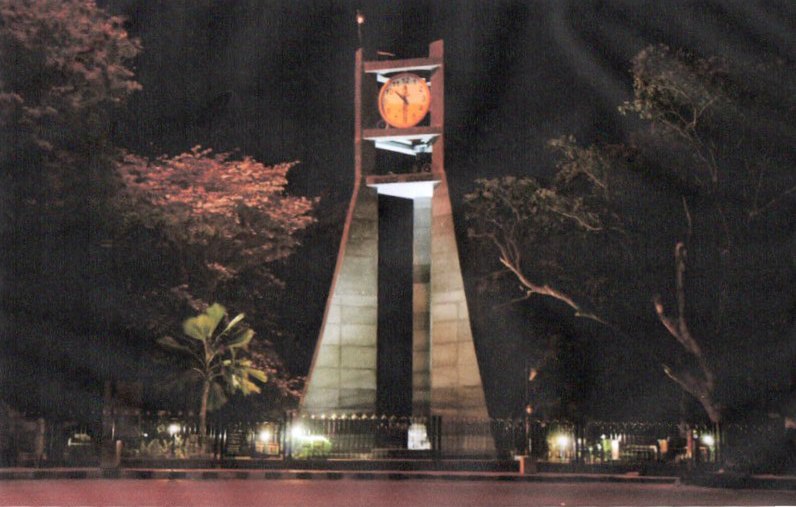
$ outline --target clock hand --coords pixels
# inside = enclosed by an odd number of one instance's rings
[[[397,95],[401,98],[405,105],[408,105],[408,99],[406,95],[405,94],[403,95],[396,90],[395,93]]]

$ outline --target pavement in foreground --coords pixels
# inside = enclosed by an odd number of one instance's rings
[[[433,480],[376,478],[369,480],[342,478],[336,480],[312,480],[288,479],[276,481],[232,479],[224,480],[156,479],[143,481],[138,479],[22,480],[0,482],[0,505],[34,506],[45,505],[74,506],[134,506],[233,506],[328,507],[338,506],[355,507],[416,507],[429,506],[442,507],[550,505],[560,507],[577,506],[634,505],[638,506],[681,505],[699,506],[732,505],[796,505],[796,491],[758,490],[737,490],[697,487],[678,483],[598,482],[575,482],[475,481],[440,478]]]
[[[129,479],[202,480],[368,480],[461,481],[480,482],[489,481],[531,483],[606,483],[671,485],[682,484],[730,489],[748,489],[796,491],[796,475],[748,475],[716,473],[693,474],[687,477],[644,475],[637,473],[603,473],[549,472],[522,474],[508,471],[485,471],[379,470],[347,469],[288,469],[162,468],[138,468],[132,467],[105,469],[96,467],[73,468],[0,468],[0,488],[4,482],[19,480],[94,480],[98,479],[113,480]]]
[[[430,480],[475,481],[536,482],[616,482],[673,484],[679,479],[675,477],[643,476],[636,474],[557,473],[539,473],[522,475],[516,472],[455,471],[334,470],[280,469],[276,470],[199,468],[134,468],[104,469],[89,467],[85,468],[14,468],[0,469],[0,480],[110,479],[140,479],[247,480],[338,480],[342,479],[363,480]]]

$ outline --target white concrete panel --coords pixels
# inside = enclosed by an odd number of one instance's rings
[[[344,346],[341,350],[341,368],[346,369],[376,369],[377,357],[377,352],[375,347],[366,347]]]
[[[341,327],[341,336],[340,343],[346,346],[350,345],[367,346],[375,346],[376,343],[377,329],[375,324],[370,325],[366,324],[343,324]]]
[[[358,369],[348,368],[350,369],[345,369],[341,375],[340,388],[365,389],[376,389],[376,373],[375,369]]]
[[[340,384],[340,369],[336,368],[322,367],[319,366],[314,368],[312,380],[313,380],[312,387],[319,389],[338,388]]]
[[[340,347],[336,345],[329,345],[325,344],[320,347],[318,357],[316,361],[316,368],[340,368]]]

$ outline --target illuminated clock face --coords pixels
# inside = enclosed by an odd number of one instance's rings
[[[425,117],[429,110],[431,99],[430,90],[426,82],[422,77],[409,73],[405,73],[394,76],[385,83],[381,89],[378,100],[379,110],[382,117],[388,124],[396,128],[409,128],[415,126]]]

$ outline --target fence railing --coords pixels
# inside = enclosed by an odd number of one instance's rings
[[[84,464],[99,463],[101,452],[115,452],[122,465],[136,461],[197,459],[213,462],[243,458],[251,460],[279,460],[412,458],[433,459],[457,457],[508,458],[518,454],[531,455],[539,460],[554,463],[578,463],[587,465],[656,463],[671,464],[720,462],[747,468],[775,467],[779,461],[795,460],[786,445],[792,439],[779,421],[757,424],[728,424],[723,429],[701,425],[681,425],[665,423],[597,422],[538,421],[527,419],[460,419],[448,417],[402,417],[365,414],[319,415],[291,413],[277,419],[257,422],[235,422],[211,421],[202,436],[192,414],[128,410],[106,415],[102,425],[88,426],[36,423],[17,425],[16,434],[7,434],[0,442],[1,466],[28,465]]]
[[[383,416],[348,414],[328,417],[303,414],[292,414],[287,418],[285,442],[288,446],[286,453],[293,458],[314,457],[355,458],[390,457],[391,453],[404,450],[424,452],[428,454],[436,454],[441,450],[440,441],[434,437],[439,435],[440,417]]]
[[[702,425],[692,425],[684,426],[672,423],[604,422],[588,422],[581,424],[562,422],[536,422],[529,427],[529,452],[537,457],[555,462],[571,462],[589,464],[655,462],[716,462],[723,438],[716,430]]]

